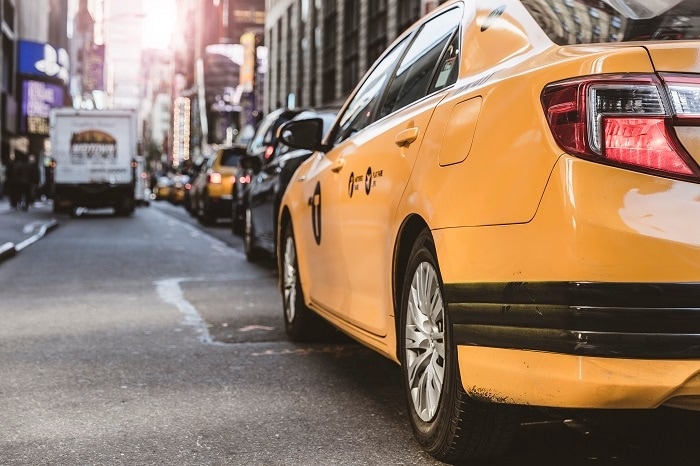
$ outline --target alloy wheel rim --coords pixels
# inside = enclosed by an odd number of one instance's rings
[[[297,280],[297,272],[295,264],[296,259],[294,239],[291,236],[286,238],[284,254],[284,293],[285,313],[288,323],[292,322],[295,316],[295,308],[297,288],[296,286]]]
[[[429,262],[422,262],[414,273],[409,292],[405,332],[406,368],[410,393],[414,408],[421,420],[428,422],[435,417],[444,385],[445,361],[445,310],[436,270]]]

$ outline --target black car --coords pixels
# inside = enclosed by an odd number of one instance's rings
[[[241,159],[238,182],[233,185],[232,219],[231,226],[233,234],[237,235],[243,233],[248,185],[254,171],[259,170],[260,166],[266,163],[275,154],[278,142],[277,131],[279,127],[306,109],[297,109],[281,108],[271,112],[261,120],[246,148],[247,156]]]
[[[272,155],[264,159],[260,167],[253,170],[247,192],[247,203],[245,211],[244,244],[247,259],[252,262],[259,260],[265,257],[274,258],[276,254],[276,231],[280,200],[294,173],[301,163],[313,153],[304,149],[292,149],[284,144],[279,143]],[[324,133],[328,131],[335,119],[340,108],[328,108],[315,110],[306,110],[298,114],[293,120],[315,118],[321,118],[324,123]]]

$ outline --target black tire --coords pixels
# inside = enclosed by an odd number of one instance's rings
[[[257,247],[255,239],[255,231],[252,219],[252,213],[249,208],[245,210],[245,224],[243,238],[245,256],[248,261],[253,263],[258,262],[263,259],[265,254]]]
[[[240,204],[237,184],[234,183],[232,194],[231,224],[231,231],[233,235],[238,236],[242,236],[244,232],[244,225],[245,227],[244,219],[244,215],[245,211]]]
[[[133,215],[135,209],[135,205],[134,201],[128,199],[123,201],[114,208],[114,212],[115,216],[125,217]]]
[[[411,250],[404,276],[401,298],[399,338],[400,356],[405,393],[410,421],[416,439],[423,449],[437,459],[449,463],[500,456],[510,449],[519,423],[518,406],[483,402],[469,397],[462,387],[457,360],[456,347],[453,343],[449,314],[444,303],[444,289],[434,250],[434,244],[429,231],[425,230],[418,237]],[[425,329],[426,322],[431,324]]]
[[[62,205],[59,201],[55,200],[54,199],[52,210],[54,214],[70,214],[73,208],[69,205]]]
[[[288,223],[282,236],[282,247],[279,273],[282,283],[283,315],[286,333],[290,340],[297,342],[323,342],[335,340],[338,336],[338,332],[320,317],[306,306],[298,269],[297,252],[292,225]]]
[[[209,203],[208,193],[205,193],[204,196],[203,205],[200,213],[198,217],[199,222],[206,226],[210,226],[215,224],[216,220]]]

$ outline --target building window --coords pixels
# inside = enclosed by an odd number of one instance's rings
[[[336,0],[324,0],[323,18],[323,54],[322,61],[323,65],[322,78],[322,99],[325,104],[335,99],[336,62],[337,42],[336,38],[337,24]]]
[[[278,108],[282,106],[282,96],[283,92],[282,85],[282,49],[282,20],[280,19],[277,25],[277,58],[276,62],[277,64],[276,68],[274,72],[276,76],[276,89],[277,101],[274,108]]]
[[[368,41],[367,48],[367,61],[368,65],[373,64],[378,57],[383,53],[387,46],[387,0],[370,0],[369,5]]]
[[[421,0],[402,0],[397,2],[398,14],[398,33],[400,34],[407,29],[421,17]]]
[[[287,17],[287,40],[286,55],[286,86],[284,100],[286,107],[288,104],[288,100],[289,94],[293,92],[293,85],[292,72],[294,63],[293,59],[295,55],[295,47],[294,34],[292,9],[290,8]]]
[[[0,77],[1,80],[0,85],[5,91],[12,93],[14,90],[13,81],[15,73],[15,65],[13,41],[2,34],[2,45],[3,49],[2,54],[2,71]]]
[[[353,0],[345,0],[344,5],[343,53],[343,70],[342,91],[347,94],[354,88],[357,83],[359,72],[359,56],[358,52],[359,44],[359,3]]]

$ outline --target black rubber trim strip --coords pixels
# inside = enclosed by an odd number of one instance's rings
[[[587,282],[519,282],[513,283],[463,284],[445,284],[445,298],[456,344],[543,351],[592,356],[661,359],[700,358],[700,283],[609,283]]]

